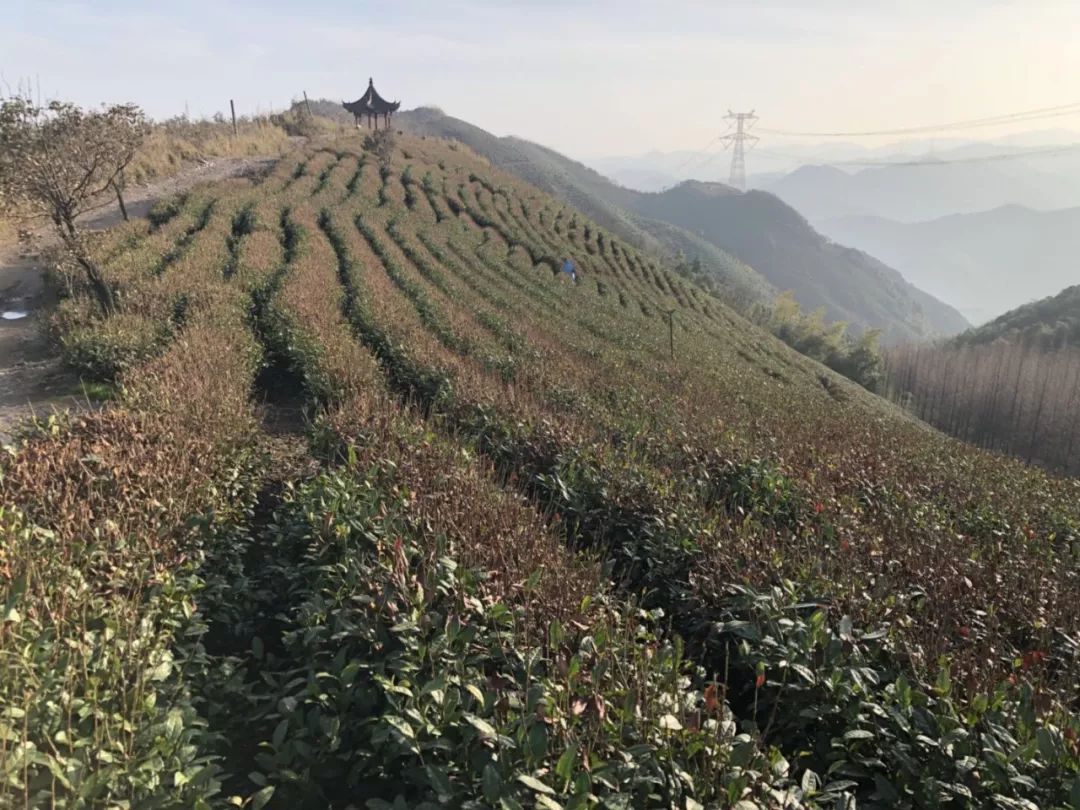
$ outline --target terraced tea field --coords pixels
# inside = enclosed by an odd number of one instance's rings
[[[66,358],[86,378],[115,388],[110,408],[40,424],[3,462],[0,573],[6,606],[0,638],[0,805],[18,807],[683,807],[1078,807],[1080,485],[952,442],[785,346],[658,262],[450,141],[399,137],[388,162],[350,138],[286,156],[265,178],[207,185],[99,238],[94,248],[122,304],[104,318],[73,272],[54,326]],[[567,256],[578,266],[577,282],[558,271]]]

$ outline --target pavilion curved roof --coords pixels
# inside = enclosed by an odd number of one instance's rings
[[[392,113],[400,108],[401,101],[390,102],[379,95],[373,84],[373,79],[369,78],[369,84],[365,93],[358,100],[351,102],[343,102],[342,106],[353,115]]]

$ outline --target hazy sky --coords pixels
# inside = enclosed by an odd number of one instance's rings
[[[231,96],[242,113],[282,106],[305,89],[311,97],[356,98],[373,75],[380,92],[410,107],[428,103],[500,134],[519,134],[579,157],[700,147],[721,128],[726,110],[756,108],[764,126],[810,130],[890,128],[996,115],[1080,101],[1080,3],[1076,0],[892,0],[844,0],[689,2],[498,2],[446,0],[392,3],[189,0],[160,3],[131,0],[72,2],[4,0],[0,28],[0,72],[11,88],[21,81],[39,82],[43,94],[84,102],[136,101],[158,118],[182,112],[187,104],[193,116],[226,109]],[[1048,122],[1062,127],[1080,123],[1075,118]]]

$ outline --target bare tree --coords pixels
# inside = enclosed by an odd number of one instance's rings
[[[108,191],[115,193],[125,218],[127,214],[123,198],[123,171],[133,158],[149,128],[141,108],[130,104],[116,105],[98,110],[84,110],[73,104],[54,101],[43,107],[27,98],[17,97],[0,101],[0,212],[42,217],[51,221],[71,258],[83,269],[94,295],[104,312],[115,310],[115,297],[101,270],[93,260],[84,234],[76,223],[78,216],[94,207],[99,196]]]

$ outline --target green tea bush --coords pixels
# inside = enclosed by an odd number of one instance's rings
[[[413,493],[387,488],[387,470],[346,469],[310,482],[275,516],[251,592],[273,601],[253,612],[276,611],[280,635],[255,638],[244,658],[245,682],[229,681],[229,699],[216,698],[214,704],[229,707],[234,739],[256,734],[251,782],[272,788],[281,806],[321,806],[349,801],[374,808],[396,806],[590,806],[599,799],[611,806],[685,807],[717,802],[729,804],[777,779],[776,763],[762,758],[750,737],[739,735],[726,707],[674,644],[655,633],[655,617],[591,600],[580,605],[590,624],[551,622],[544,638],[532,642],[520,631],[528,622],[530,579],[515,605],[487,598],[484,572],[461,567],[447,538],[421,538],[403,517]]]
[[[154,321],[137,313],[122,312],[102,321],[94,321],[66,332],[60,338],[61,351],[65,361],[82,377],[95,382],[114,382],[124,373],[147,361],[164,350],[172,334],[171,324]]]

